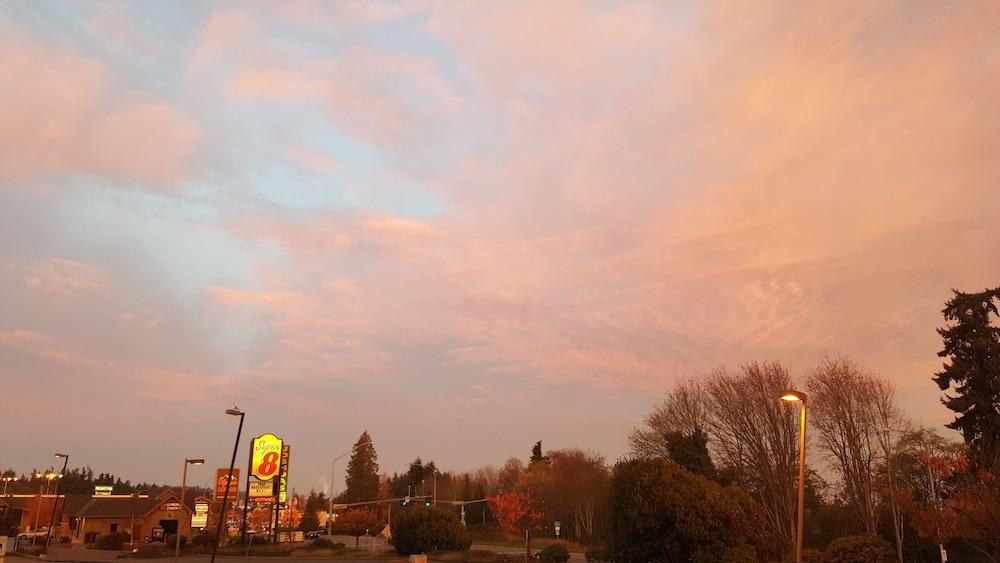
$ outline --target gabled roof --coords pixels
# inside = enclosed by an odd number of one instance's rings
[[[86,517],[115,517],[146,516],[157,509],[166,502],[175,502],[179,504],[179,500],[171,491],[167,491],[155,498],[131,497],[95,497],[78,511],[76,516],[81,518]],[[185,506],[183,510],[190,512],[189,508]]]

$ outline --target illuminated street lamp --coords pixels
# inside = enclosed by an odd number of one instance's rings
[[[46,548],[48,547],[51,535],[51,531],[54,524],[54,519],[59,498],[59,482],[56,481],[55,497],[50,518],[50,524],[46,533]],[[62,471],[59,475],[60,479],[66,473],[69,456],[68,454],[57,453],[53,456],[64,460]]]
[[[186,508],[185,501],[187,469],[189,465],[200,465],[204,464],[204,459],[185,459],[184,463],[181,494],[180,498],[181,504],[181,512],[185,514]],[[176,533],[175,554],[175,563],[179,557],[180,543],[180,527],[179,525]]]
[[[245,413],[235,405],[227,410],[226,408],[225,414],[233,416],[239,416],[239,423],[228,475],[227,474],[226,485],[223,497],[216,534],[211,557],[211,563],[215,563],[215,561],[226,514],[226,506],[228,499],[228,494],[232,479],[232,474],[238,449],[239,442],[244,421]]]
[[[34,525],[35,535],[32,536],[32,545],[35,545],[35,539],[36,540],[42,501],[43,497],[48,494],[48,488],[54,478],[61,477],[63,475],[52,472],[46,473],[36,473],[35,477],[39,479],[39,496],[37,505],[35,511],[35,520]],[[40,479],[44,479],[47,480],[43,483]],[[44,495],[43,492],[43,485],[44,487]]]
[[[802,563],[803,526],[804,520],[804,485],[805,471],[806,437],[807,398],[804,393],[793,390],[787,390],[781,396],[782,400],[790,402],[801,402],[799,461],[799,471],[797,517],[796,542],[796,563]]]
[[[7,497],[7,492],[8,484],[19,479],[15,476],[6,476],[1,478],[4,484],[3,492],[3,496]]]

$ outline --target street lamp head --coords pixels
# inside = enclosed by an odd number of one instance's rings
[[[60,453],[56,453],[55,456],[55,457],[60,458],[64,458],[68,459],[69,455],[67,454]]]
[[[241,411],[234,403],[233,407],[226,409],[225,413],[229,415],[238,416],[243,415],[243,411]]]
[[[798,402],[800,401],[804,402],[806,399],[806,395],[798,391],[793,390],[789,390],[782,393],[780,398],[785,401],[792,402]]]
[[[185,459],[186,463],[193,465],[201,465],[205,463],[204,459],[197,458],[199,459]]]

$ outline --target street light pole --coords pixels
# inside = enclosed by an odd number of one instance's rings
[[[59,498],[59,481],[56,481],[55,497],[50,518],[50,524],[46,534],[46,541],[45,545],[47,550],[49,544],[51,535],[51,531],[54,523],[54,519]],[[64,458],[64,463],[61,474],[59,476],[60,480],[66,473],[69,456],[68,454],[55,453],[55,458]]]
[[[244,420],[245,413],[235,406],[225,411],[227,415],[239,416],[239,423],[228,475],[226,481],[226,487],[224,493],[217,527],[216,536],[211,557],[211,563],[215,563],[216,557],[226,513],[226,504],[228,500],[228,495],[232,479],[232,474],[235,463],[240,438]]]
[[[798,497],[797,507],[796,552],[796,563],[802,563],[803,528],[804,520],[804,489],[806,446],[807,399],[806,394],[791,389],[782,394],[781,399],[788,402],[801,402],[800,429]]]
[[[50,472],[45,474],[39,473],[35,474],[39,479],[43,478],[47,479],[44,483],[44,495],[43,492],[43,484],[40,480],[39,489],[39,496],[35,511],[34,533],[32,537],[32,545],[34,546],[36,542],[39,520],[40,514],[42,507],[42,500],[48,493],[48,487],[51,483],[52,479],[56,478],[57,474]],[[48,529],[47,531],[46,542],[48,538]]]
[[[186,480],[188,465],[200,465],[204,463],[204,459],[185,459],[184,463],[181,494],[180,498],[181,504],[181,512],[186,513],[185,495],[186,491]],[[176,533],[175,554],[175,563],[179,559],[180,541],[180,525],[178,525],[178,529]]]

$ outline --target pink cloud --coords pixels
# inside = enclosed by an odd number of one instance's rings
[[[54,48],[42,46],[27,36],[18,35],[5,38],[0,47],[0,80],[9,86],[0,93],[0,181],[36,181],[70,175],[88,174],[155,187],[170,187],[185,177],[191,155],[200,137],[199,126],[176,109],[159,102],[123,102],[115,91],[121,87],[115,74],[101,62]]]
[[[71,295],[99,291],[108,287],[110,282],[105,271],[93,265],[64,258],[54,258],[42,261],[38,261],[24,265],[15,263],[11,266],[20,271],[26,287],[44,294],[53,295]]]

